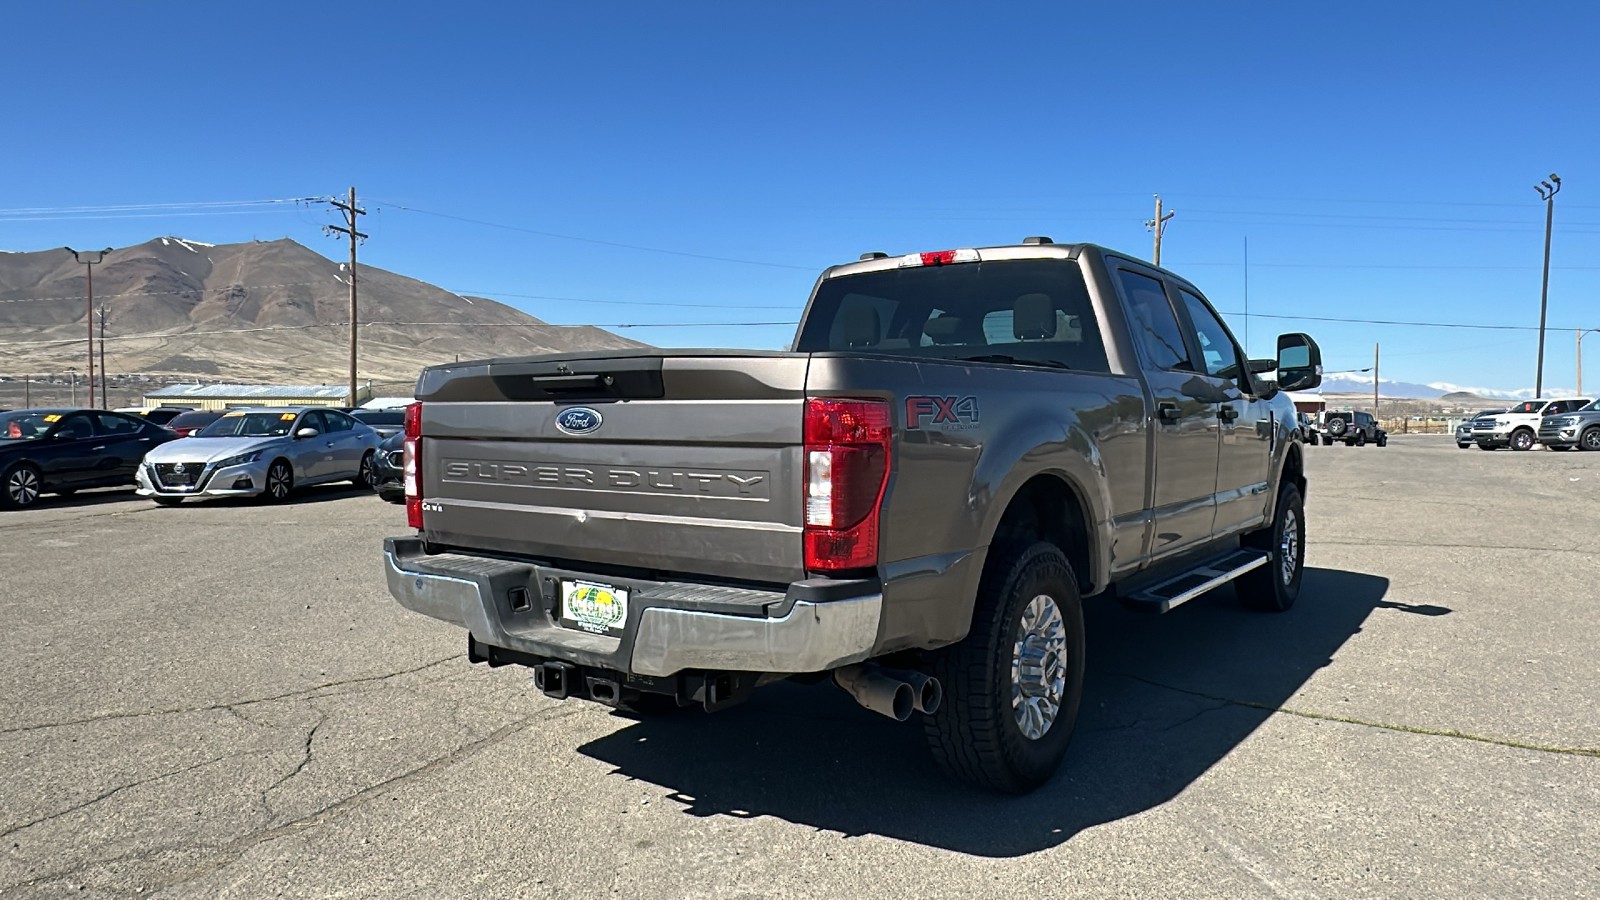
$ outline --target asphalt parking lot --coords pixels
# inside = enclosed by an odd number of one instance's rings
[[[400,510],[355,490],[317,490],[292,505],[204,504],[161,510],[126,493],[89,494],[0,517],[0,767],[0,896],[496,896],[592,898],[1600,896],[1600,454],[1459,451],[1446,436],[1396,436],[1388,448],[1308,447],[1308,571],[1298,607],[1284,616],[1244,613],[1227,588],[1158,618],[1090,602],[1090,679],[1076,739],[1062,774],[1028,798],[990,797],[940,779],[915,728],[871,715],[833,687],[773,686],[732,712],[640,720],[596,706],[550,701],[532,690],[524,671],[469,666],[461,631],[400,610],[382,586],[380,538],[405,531]]]

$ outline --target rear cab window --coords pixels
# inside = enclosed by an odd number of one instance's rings
[[[1058,259],[1024,259],[891,269],[827,279],[820,284],[794,349],[801,352],[851,351],[961,360],[1039,362],[1086,372],[1109,372],[1107,354],[1083,277],[1076,262]]]

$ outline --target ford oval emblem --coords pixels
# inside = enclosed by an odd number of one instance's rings
[[[602,418],[599,412],[593,409],[585,407],[572,407],[564,410],[556,416],[557,427],[562,431],[571,434],[586,434],[594,431],[602,424]]]

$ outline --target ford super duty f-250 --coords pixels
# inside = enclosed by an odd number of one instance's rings
[[[1320,383],[1320,350],[1305,334],[1280,335],[1277,359],[1250,361],[1199,289],[1172,273],[1100,247],[1029,238],[1022,245],[893,255],[871,253],[821,274],[789,352],[635,350],[464,362],[424,369],[405,423],[404,478],[411,535],[385,541],[387,587],[405,607],[466,628],[471,662],[528,665],[544,693],[620,706],[699,705],[714,711],[779,678],[833,680],[869,709],[902,720],[919,711],[933,756],[950,774],[1002,791],[1027,791],[1049,778],[1067,748],[1081,701],[1086,646],[1080,597],[1105,596],[1161,612],[1229,581],[1249,607],[1288,610],[1300,590],[1305,543],[1303,462],[1293,405],[1284,393]]]

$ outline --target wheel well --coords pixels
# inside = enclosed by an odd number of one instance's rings
[[[1302,451],[1299,446],[1291,445],[1287,452],[1284,467],[1280,481],[1280,489],[1283,482],[1295,483],[1303,500],[1306,496],[1307,482],[1304,475]]]
[[[1090,534],[1085,511],[1086,507],[1070,484],[1057,476],[1039,475],[1024,484],[1010,501],[996,529],[991,546],[1005,541],[1042,540],[1060,548],[1071,564],[1081,590],[1086,594],[1093,588]]]

